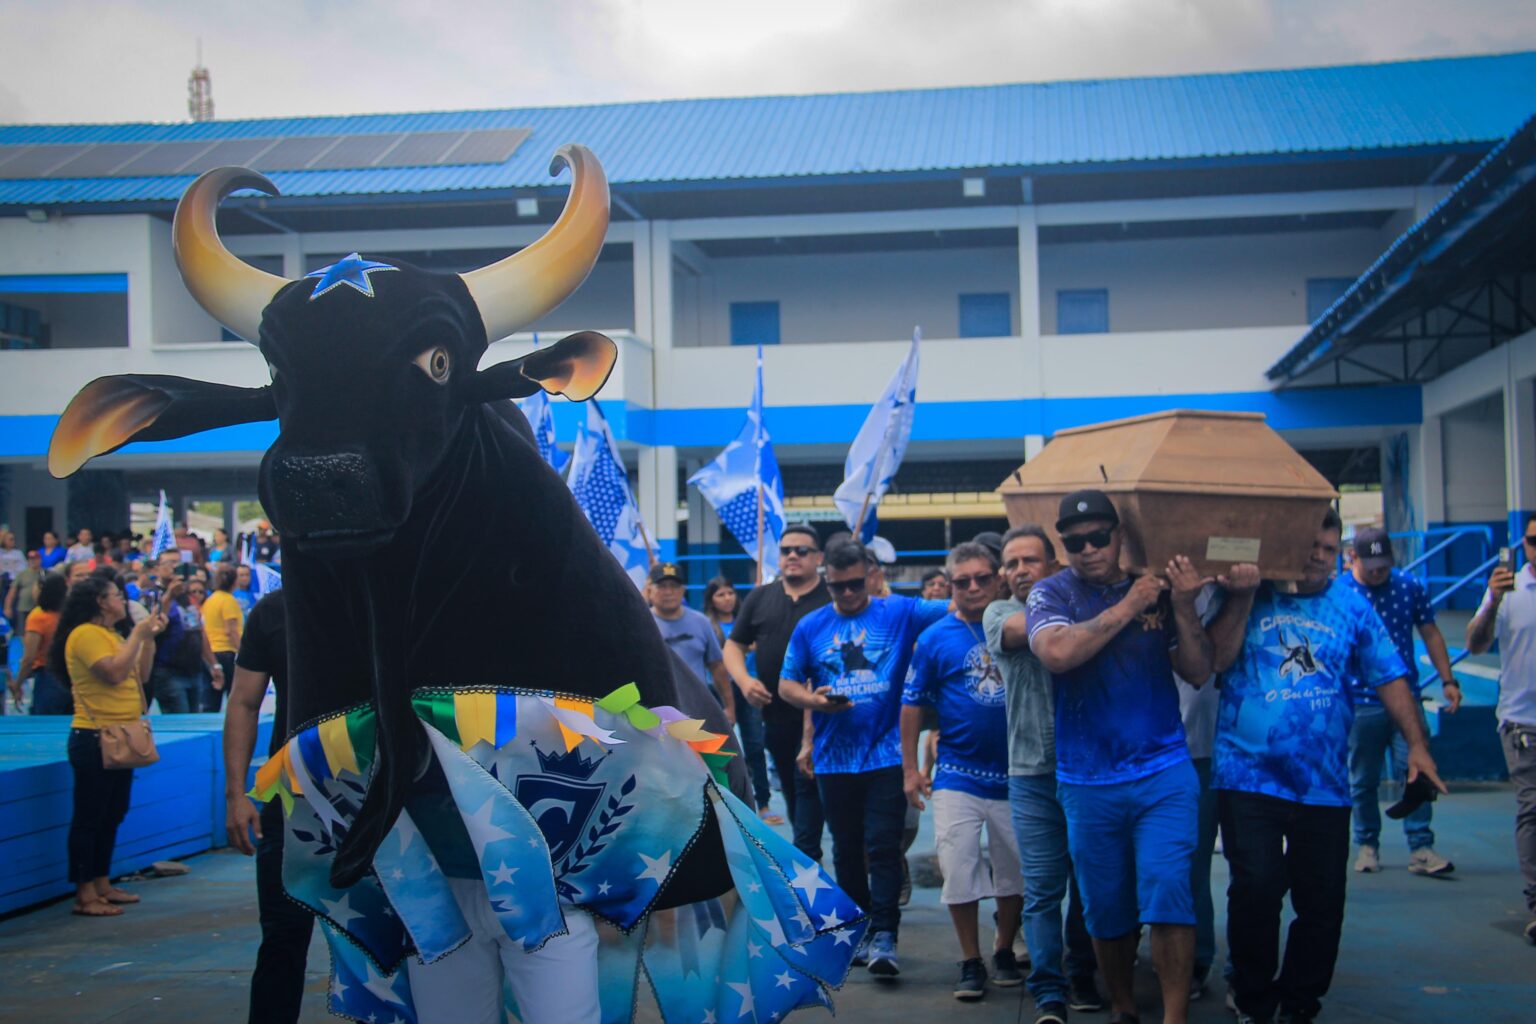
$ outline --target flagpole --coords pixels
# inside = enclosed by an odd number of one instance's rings
[[[757,516],[756,520],[757,538],[756,577],[753,584],[761,585],[764,571],[765,543],[765,489],[759,472],[757,484]]]

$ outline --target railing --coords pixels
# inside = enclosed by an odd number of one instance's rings
[[[1432,607],[1442,606],[1452,596],[1471,584],[1483,582],[1498,562],[1497,547],[1493,529],[1485,525],[1468,525],[1443,527],[1424,531],[1404,532],[1388,534],[1392,539],[1414,540],[1426,546],[1435,538],[1442,538],[1404,566],[1403,571],[1416,574],[1431,592],[1430,603]],[[1429,560],[1449,549],[1465,538],[1476,538],[1479,542],[1481,560],[1477,566],[1463,576],[1435,575],[1428,571]],[[1448,649],[1453,667],[1468,657],[1471,651],[1452,647]],[[1444,588],[1434,594],[1433,585],[1444,584]]]
[[[743,554],[693,554],[676,556],[673,561],[685,567],[692,563],[721,563],[730,562],[745,563],[750,566],[755,562],[754,556]],[[898,566],[904,560],[915,560],[927,562],[942,563],[949,552],[945,549],[916,549],[896,552]],[[922,585],[915,581],[891,581],[892,591],[918,591]],[[686,583],[685,589],[689,596],[701,596],[708,581]],[[776,552],[768,555],[776,560]]]

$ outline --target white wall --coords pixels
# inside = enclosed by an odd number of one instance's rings
[[[1453,522],[1503,520],[1507,513],[1504,455],[1504,423],[1501,396],[1493,395],[1446,413],[1443,417],[1443,465],[1446,521]]]
[[[565,334],[582,330],[634,330],[633,265],[629,260],[611,260],[597,264],[583,285],[563,304],[525,329],[555,336],[541,340],[556,340]]]
[[[710,259],[706,278],[692,281],[687,273],[676,276],[676,346],[729,345],[729,303],[747,301],[779,301],[781,340],[784,344],[898,339],[910,336],[913,327],[920,324],[928,337],[955,337],[958,333],[958,294],[1007,292],[1013,297],[1012,326],[1017,331],[1017,249],[994,249],[724,258]]]
[[[1307,324],[1305,286],[1307,278],[1331,277],[1354,278],[1378,256],[1392,236],[1371,229],[1131,241],[1054,244],[1040,246],[1042,333],[1056,333],[1056,292],[1060,289],[1108,288],[1111,332],[1295,325]]]

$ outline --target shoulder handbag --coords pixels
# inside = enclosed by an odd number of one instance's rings
[[[150,721],[146,718],[148,707],[142,683],[138,683],[142,709],[140,720],[131,722],[99,725],[78,693],[75,694],[76,705],[98,731],[103,769],[129,769],[143,767],[156,763],[159,759]]]

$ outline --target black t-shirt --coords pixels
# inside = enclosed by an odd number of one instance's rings
[[[236,662],[237,667],[271,676],[276,696],[275,717],[269,749],[269,757],[282,747],[287,729],[286,710],[286,657],[285,616],[282,590],[275,590],[262,597],[247,616]]]
[[[270,538],[264,540],[258,538],[254,544],[254,557],[257,562],[271,563],[278,553],[278,543]]]
[[[778,698],[779,679],[790,638],[796,624],[807,614],[830,603],[831,597],[824,581],[819,579],[815,588],[794,600],[787,594],[781,580],[753,589],[744,601],[731,630],[730,639],[743,647],[756,646],[757,677],[776,697],[764,710],[764,721],[787,722],[799,721],[803,711]]]

